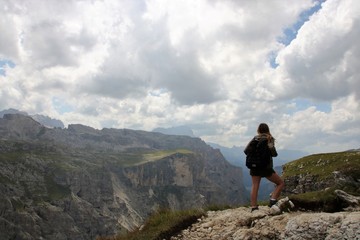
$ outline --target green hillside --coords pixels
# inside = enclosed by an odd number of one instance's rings
[[[335,188],[354,195],[360,195],[360,151],[349,151],[343,152],[316,154],[304,157],[292,162],[288,163],[283,166],[283,177],[285,181],[285,194],[290,194],[289,197],[299,209],[333,212],[338,211],[348,206],[340,201],[334,192]]]
[[[348,151],[346,152],[326,153],[320,154],[316,154],[304,157],[286,164],[283,167],[284,171],[283,176],[284,178],[289,177],[296,175],[305,175],[309,174],[313,175],[317,175],[319,180],[327,179],[329,177],[335,172],[340,172],[348,176],[354,177],[355,179],[360,177],[360,151]]]

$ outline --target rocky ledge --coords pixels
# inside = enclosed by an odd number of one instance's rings
[[[332,213],[318,212],[294,212],[288,211],[292,204],[287,198],[279,200],[279,204],[270,208],[266,206],[260,206],[258,210],[251,212],[249,208],[243,207],[219,211],[209,211],[206,216],[200,219],[196,223],[176,236],[172,236],[171,240],[184,240],[188,239],[197,240],[231,240],[262,239],[284,239],[291,240],[314,239],[336,240],[339,239],[360,239],[360,213],[359,202],[347,209],[341,212]]]

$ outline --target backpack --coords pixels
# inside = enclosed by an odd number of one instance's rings
[[[252,169],[262,169],[266,168],[270,161],[271,157],[271,156],[270,150],[268,146],[268,141],[267,139],[259,138],[255,138],[250,141],[249,146],[248,145],[249,149],[250,150],[246,156],[246,164],[247,168]]]

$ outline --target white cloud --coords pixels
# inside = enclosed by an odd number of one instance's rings
[[[280,51],[277,61],[280,65],[278,70],[285,73],[284,79],[288,78],[290,81],[286,80],[279,83],[284,86],[282,91],[287,90],[283,94],[290,98],[300,96],[309,98],[329,101],[352,94],[360,92],[359,75],[358,68],[360,65],[360,46],[357,41],[360,35],[360,4],[356,1],[335,1],[327,1],[322,4],[322,9],[311,17],[309,21],[304,24],[299,31],[296,39],[287,47]]]
[[[0,19],[0,28],[2,33],[0,39],[0,59],[5,58],[13,59],[13,61],[17,59],[18,55],[18,45],[17,47],[18,42],[14,19],[6,14],[2,14],[2,16]]]
[[[13,107],[32,113],[42,113],[69,123],[81,123],[98,128],[109,127],[151,130],[156,127],[168,127],[180,125],[190,125],[195,133],[206,140],[229,146],[246,144],[256,130],[258,122],[268,122],[280,148],[290,148],[306,150],[311,152],[360,147],[360,143],[357,137],[359,133],[359,64],[360,48],[357,40],[360,34],[359,29],[360,3],[354,0],[328,0],[322,3],[322,7],[301,26],[295,38],[287,47],[278,41],[284,37],[284,30],[290,28],[302,18],[302,14],[320,2],[309,0],[290,3],[286,0],[272,1],[187,1],[154,0],[134,1],[130,0],[76,1],[35,0],[31,2],[0,0],[1,8],[0,60],[12,61],[17,65],[13,68],[5,68],[5,75],[0,75],[0,109]],[[272,68],[270,62],[274,54],[278,65],[276,69]],[[321,103],[332,107],[327,110],[321,109]],[[306,105],[296,99],[303,99]]]

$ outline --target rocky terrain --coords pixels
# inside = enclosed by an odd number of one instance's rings
[[[94,239],[98,236],[116,234],[136,228],[142,224],[151,212],[159,208],[181,209],[190,208],[200,208],[206,205],[217,204],[239,205],[246,202],[247,197],[242,180],[241,169],[230,165],[218,150],[213,149],[200,139],[183,136],[175,136],[124,129],[105,129],[99,130],[79,124],[70,125],[66,128],[48,128],[28,116],[16,114],[5,114],[0,120],[0,239]]]
[[[240,240],[263,239],[284,239],[293,240],[316,239],[334,240],[353,239],[360,239],[360,208],[345,211],[333,213],[318,212],[314,213],[306,212],[287,212],[281,213],[273,209],[266,206],[260,206],[259,211],[250,212],[249,208],[241,207],[239,208],[213,212],[208,212],[206,217],[200,219],[188,229],[184,230],[176,236],[171,237],[171,240]]]

